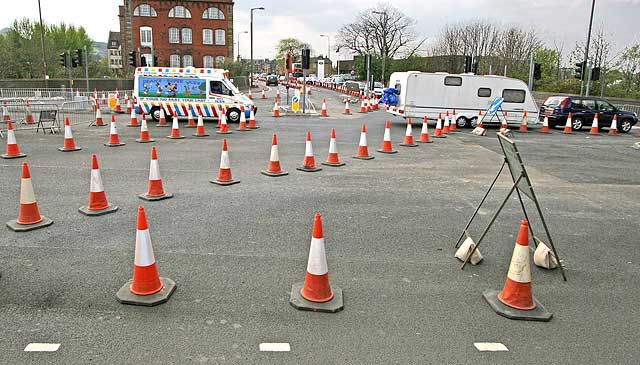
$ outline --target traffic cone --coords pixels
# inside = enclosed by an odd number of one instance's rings
[[[166,138],[171,139],[184,139],[185,137],[180,134],[179,123],[177,117],[174,116],[173,118],[171,134],[172,135],[166,136]]]
[[[139,126],[137,116],[134,110],[131,110],[130,113],[130,123],[126,126],[131,127],[137,127]]]
[[[482,116],[482,112],[481,110],[478,112],[477,123],[476,127],[483,128],[483,124],[482,121],[483,117]]]
[[[552,316],[532,295],[531,276],[528,240],[528,224],[527,220],[522,220],[518,236],[513,253],[506,281],[504,287],[501,292],[492,290],[483,292],[483,296],[496,313],[507,318],[513,319],[543,321],[549,321]]]
[[[373,110],[378,110],[378,103],[379,103],[378,99],[374,94],[373,101]]]
[[[210,182],[215,184],[224,186],[229,185],[236,184],[240,182],[239,180],[233,180],[232,176],[226,138],[223,141],[220,162],[219,174],[217,180],[210,180]]]
[[[450,127],[449,112],[447,111],[445,115],[444,124],[442,131],[442,133],[446,134],[450,132]]]
[[[276,90],[276,102],[278,102],[279,101],[281,96],[280,93],[279,86]]]
[[[131,100],[127,98],[126,101],[126,113],[129,114],[131,113],[132,109]]]
[[[548,113],[545,113],[545,116],[543,120],[543,124],[541,129],[540,132],[543,133],[548,134],[550,133],[549,128],[548,117]]]
[[[342,290],[335,286],[332,288],[329,281],[328,268],[326,256],[322,225],[322,221],[320,213],[316,213],[314,220],[314,224],[310,248],[305,279],[303,283],[299,283],[293,284],[291,291],[290,304],[297,309],[319,312],[327,312],[334,313],[344,308]]]
[[[433,137],[436,138],[446,138],[442,131],[442,117],[441,113],[439,113],[435,129]]]
[[[150,138],[149,132],[148,130],[147,123],[146,119],[143,118],[141,122],[139,139],[136,139],[136,142],[141,143],[146,143],[155,142],[155,140]]]
[[[23,232],[45,227],[54,224],[52,220],[40,214],[33,188],[28,164],[25,161],[22,165],[22,174],[20,188],[20,203],[18,217],[16,220],[12,220],[6,223],[11,230],[18,232]]]
[[[247,127],[245,112],[244,107],[242,107],[241,110],[240,115],[240,119],[239,123],[238,128],[235,129],[238,131],[251,131]]]
[[[101,104],[106,105],[107,105],[107,98],[105,93],[102,93]]]
[[[99,104],[96,104],[95,119],[95,121],[93,125],[98,126],[104,126],[106,125],[103,120],[99,106]]]
[[[226,121],[226,112],[225,107],[221,105],[220,108],[219,112],[218,110],[218,115],[217,124],[215,128],[220,129],[222,119],[225,119]]]
[[[3,105],[2,108],[3,118],[2,116],[2,121],[6,123],[11,122],[11,119],[9,114],[8,109],[6,105]]]
[[[79,208],[80,213],[89,216],[96,216],[103,215],[117,211],[118,207],[109,204],[106,197],[96,155],[93,153],[91,163],[90,194],[88,206],[83,206]]]
[[[345,98],[345,108],[343,114],[346,115],[351,115],[349,101],[348,97],[346,100]]]
[[[248,92],[248,98],[252,100],[252,97],[253,99],[252,93],[250,89]]]
[[[328,117],[326,105],[326,100],[327,99],[323,98],[322,105],[321,113],[320,117]]]
[[[599,130],[598,117],[598,113],[596,113],[592,122],[592,124],[589,135],[600,135]]]
[[[151,152],[151,156],[149,174],[148,188],[147,192],[142,194],[138,195],[139,198],[148,201],[155,201],[172,198],[173,194],[165,191],[163,187],[162,178],[161,178],[157,154],[156,148],[152,146]]]
[[[225,112],[221,112],[219,118],[220,126],[219,130],[216,131],[216,133],[221,134],[230,134],[233,132],[228,129],[228,126]]]
[[[316,172],[322,170],[322,168],[316,167],[312,144],[310,131],[308,131],[306,137],[305,150],[305,154],[302,166],[297,168],[297,170],[308,172]]]
[[[457,122],[456,113],[455,109],[453,109],[452,114],[452,118],[450,122],[450,132],[457,132]]]
[[[194,120],[191,108],[189,106],[188,108],[188,116],[186,128],[196,128],[195,120]]]
[[[617,115],[614,115],[613,119],[608,132],[609,135],[618,135],[617,126]]]
[[[274,105],[274,106],[272,110],[273,114],[273,117],[280,117],[279,108],[277,98],[274,104]]]
[[[114,115],[111,115],[110,130],[109,142],[104,144],[105,146],[112,147],[122,146],[126,144],[120,142]]]
[[[571,111],[568,115],[563,132],[563,133],[568,134],[569,134],[573,133],[572,128],[572,114]]]
[[[176,286],[175,282],[171,279],[159,276],[157,265],[155,259],[145,211],[143,206],[139,206],[138,210],[133,277],[116,293],[116,297],[119,302],[123,304],[150,306],[154,306],[166,302],[175,290]]]
[[[366,160],[370,160],[376,158],[373,156],[369,155],[367,140],[366,131],[366,127],[364,123],[362,125],[360,138],[359,145],[357,153],[357,155],[353,156],[352,157],[356,159]]]
[[[335,129],[332,127],[331,131],[329,151],[328,153],[327,160],[321,163],[324,165],[337,167],[346,165],[345,163],[340,161],[337,149],[336,136]]]
[[[409,147],[417,147],[418,145],[414,143],[414,141],[412,133],[412,120],[411,118],[407,118],[407,122],[406,131],[403,143],[400,144],[400,146]]]
[[[66,152],[77,151],[83,149],[81,148],[76,146],[73,138],[72,131],[69,120],[68,118],[65,118],[64,139],[63,143],[63,147],[58,148],[59,151]]]
[[[116,100],[115,108],[115,112],[119,114],[122,113],[122,109],[118,98],[114,99]]]
[[[390,154],[397,153],[398,151],[393,149],[392,147],[391,136],[390,127],[390,123],[387,119],[386,123],[382,146],[381,149],[376,150],[381,153],[385,153]]]
[[[518,130],[519,133],[526,133],[528,132],[527,119],[527,111],[524,111],[522,121]]]
[[[168,123],[166,122],[166,118],[165,111],[163,107],[161,107],[160,110],[160,115],[158,123],[157,122],[156,127],[168,127]]]
[[[279,156],[278,146],[276,134],[274,132],[272,139],[272,143],[269,164],[267,170],[260,171],[262,174],[273,177],[288,175],[288,172],[282,170],[280,165]]]
[[[248,128],[251,129],[256,129],[260,128],[260,127],[256,125],[256,123],[254,109],[252,106],[250,109],[250,115]]]
[[[425,116],[423,117],[423,121],[420,138],[418,142],[421,143],[432,143],[433,141],[429,139],[427,117]]]
[[[503,112],[504,120],[501,120],[501,130],[505,130],[509,129],[507,119],[507,112]]]
[[[12,159],[25,157],[28,155],[21,153],[19,147],[17,143],[11,121],[9,121],[7,125],[7,140],[6,153],[0,156],[4,159]]]
[[[206,134],[205,131],[202,114],[200,113],[198,113],[198,120],[197,124],[196,131],[193,135],[195,137],[205,137],[210,135],[208,134]]]
[[[266,90],[262,89],[261,94],[261,99],[266,99],[266,96],[265,91]]]
[[[367,112],[365,104],[365,99],[362,99],[361,101],[361,105],[359,111],[359,113],[365,113]]]
[[[25,105],[26,109],[25,123],[28,124],[35,124],[35,121],[31,111],[30,104],[29,100],[27,100]]]
[[[374,110],[373,107],[373,102],[372,98],[367,98],[367,112],[372,112]]]

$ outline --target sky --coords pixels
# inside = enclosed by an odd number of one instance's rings
[[[506,24],[516,24],[526,28],[534,27],[545,44],[564,46],[565,53],[569,53],[577,41],[584,42],[588,25],[591,0],[395,0],[390,3],[417,21],[416,31],[429,42],[433,42],[446,24],[475,20],[484,20]],[[254,11],[254,58],[273,58],[277,40],[290,37],[298,38],[312,45],[315,54],[326,54],[328,46],[327,38],[319,35],[330,35],[331,46],[335,45],[335,36],[341,26],[354,20],[357,13],[376,4],[375,0],[236,0],[234,18],[235,42],[239,33],[250,29],[249,8],[263,6],[265,11]],[[118,31],[118,5],[122,4],[122,0],[41,0],[43,19],[46,24],[64,22],[84,27],[95,41],[106,42],[109,30]],[[596,0],[594,19],[594,28],[602,27],[614,43],[612,57],[631,44],[640,42],[640,29],[637,25],[640,14],[640,0]],[[38,0],[23,0],[4,5],[0,17],[0,28],[8,27],[14,19],[21,17],[38,18]],[[248,58],[250,51],[249,34],[240,34],[240,52],[243,58]],[[332,53],[331,59],[346,57]]]

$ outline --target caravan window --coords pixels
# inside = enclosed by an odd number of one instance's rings
[[[396,83],[394,87],[397,91],[397,95],[400,95],[401,91],[401,85],[400,81],[396,81]]]
[[[504,89],[502,95],[503,99],[504,97],[504,102],[509,103],[524,103],[525,101],[526,92],[524,90],[520,89]]]
[[[451,76],[446,76],[444,80],[444,84],[447,86],[462,86],[462,79],[461,77]]]
[[[490,97],[491,95],[491,89],[489,88],[479,88],[477,94],[478,97]]]

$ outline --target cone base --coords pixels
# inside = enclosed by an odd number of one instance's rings
[[[445,135],[438,136],[434,135],[433,134],[432,138],[447,138],[447,136]]]
[[[172,295],[176,288],[175,282],[171,279],[160,277],[160,280],[164,287],[159,292],[149,295],[137,295],[132,293],[130,289],[133,279],[129,280],[124,286],[120,288],[116,294],[117,301],[123,304],[146,306],[155,306],[167,302],[170,296]]]
[[[182,136],[167,136],[164,138],[171,139],[183,139],[186,137],[184,136],[180,135]]]
[[[216,184],[222,186],[226,186],[235,184],[240,183],[240,180],[223,181],[217,180],[210,180],[211,183]]]
[[[302,171],[305,172],[315,172],[320,171],[323,169],[318,167],[311,168],[304,166],[301,166],[296,168],[296,170]]]
[[[27,155],[23,153],[21,153],[14,155],[10,155],[6,154],[0,155],[1,158],[6,159],[12,159],[26,157]]]
[[[246,128],[253,129],[259,129],[260,127],[259,126],[251,127],[250,126]]]
[[[89,126],[93,126],[102,127],[107,126],[107,124],[106,123],[98,124],[96,124],[95,122],[93,123]]]
[[[114,147],[123,146],[127,144],[125,143],[121,143],[113,144],[105,143],[104,146],[110,147]]]
[[[136,139],[135,141],[139,143],[148,143],[155,142],[155,139],[151,139],[151,138],[147,140]]]
[[[82,150],[82,148],[81,147],[69,148],[68,149],[63,147],[59,147],[58,150],[62,152],[69,152]]]
[[[138,195],[139,198],[146,201],[157,201],[172,198],[174,194],[167,192],[166,191],[164,195],[156,196],[152,196],[148,195],[145,193]]]
[[[377,152],[382,153],[390,154],[394,154],[398,152],[397,150],[386,150],[378,149]]]
[[[496,313],[502,316],[510,319],[519,320],[540,321],[547,322],[551,320],[553,314],[547,311],[542,304],[537,301],[534,296],[533,300],[536,305],[536,308],[532,310],[521,310],[510,307],[501,302],[498,298],[499,290],[488,290],[483,292],[483,296],[487,302]]]
[[[169,124],[167,123],[163,124],[156,124],[156,127],[169,127]]]
[[[418,145],[414,143],[413,144],[409,144],[401,143],[398,145],[405,147],[418,147]]]
[[[83,206],[78,209],[80,213],[81,213],[87,216],[99,216],[115,212],[120,208],[118,206],[110,205],[107,208],[98,210],[92,210],[87,207],[88,206]]]
[[[235,129],[236,131],[245,132],[251,131],[252,130],[247,127],[246,127],[242,129],[238,128]]]
[[[204,133],[206,134],[192,134],[193,137],[206,137],[211,135]]]
[[[299,310],[318,312],[335,313],[344,309],[343,294],[342,289],[336,286],[332,285],[331,289],[332,289],[334,296],[330,301],[322,303],[314,302],[309,301],[303,298],[300,292],[304,284],[303,282],[293,284],[291,291],[290,303],[293,307]]]
[[[332,162],[325,161],[320,163],[323,165],[337,167],[343,166],[347,164],[343,162],[332,163]]]
[[[355,159],[366,160],[371,160],[375,158],[375,157],[370,155],[368,156],[353,156],[351,157]]]
[[[231,131],[223,132],[219,131],[216,131],[217,134],[230,134],[234,132]]]
[[[539,133],[546,134],[552,134],[554,133],[550,131],[546,131],[546,132],[540,130]]]
[[[40,222],[32,224],[21,224],[17,223],[17,220],[12,220],[7,222],[6,225],[12,230],[16,232],[24,232],[46,227],[53,224],[52,220],[42,215],[42,219]]]
[[[341,114],[346,115],[352,115],[352,113],[348,112],[350,113],[344,113],[344,112]]]
[[[419,141],[419,140],[415,142],[420,143],[424,143],[422,144],[429,143],[433,143],[433,142],[432,140],[424,141]]]
[[[283,170],[279,172],[270,172],[266,170],[264,170],[260,172],[264,175],[274,177],[284,176],[289,174],[288,172]]]

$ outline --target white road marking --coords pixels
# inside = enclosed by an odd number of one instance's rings
[[[474,345],[478,351],[483,352],[492,352],[505,351],[509,351],[507,347],[503,344],[502,343],[480,342],[475,342]]]
[[[30,343],[25,347],[24,351],[27,352],[54,352],[58,350],[60,346],[60,344],[48,343]]]
[[[265,352],[287,352],[291,351],[290,344],[288,343],[260,343],[259,348],[260,351]]]

